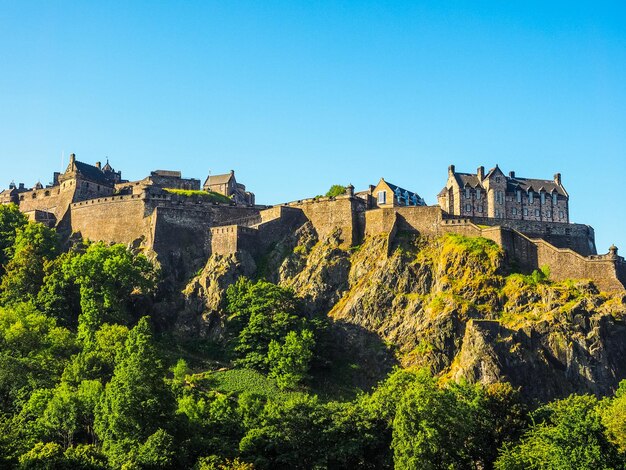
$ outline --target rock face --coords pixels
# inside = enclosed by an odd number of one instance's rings
[[[501,249],[488,240],[449,234],[437,239],[418,238],[408,234],[396,234],[394,246],[388,246],[388,236],[367,237],[362,245],[348,250],[341,248],[341,233],[334,233],[320,241],[311,226],[304,225],[255,262],[246,252],[227,258],[211,257],[204,269],[185,289],[186,307],[178,322],[191,330],[199,328],[204,335],[218,338],[222,330],[224,289],[240,275],[263,277],[292,289],[302,299],[307,312],[327,315],[334,320],[338,330],[354,327],[343,339],[357,349],[364,344],[354,330],[377,336],[382,342],[392,345],[396,360],[403,366],[427,367],[442,378],[487,383],[509,381],[529,398],[550,399],[574,392],[609,394],[626,375],[626,297],[601,293],[588,281],[549,282],[544,272],[528,276],[512,274]]]

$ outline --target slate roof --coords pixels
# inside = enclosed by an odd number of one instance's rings
[[[207,180],[205,184],[211,185],[218,184],[224,184],[228,183],[233,176],[234,176],[232,172],[227,174],[217,175],[210,175]]]
[[[549,180],[526,178],[516,176],[512,177],[503,174],[507,182],[507,192],[513,192],[519,189],[527,192],[531,189],[536,192],[544,191],[548,193],[557,192],[557,194],[567,197],[568,195],[564,188],[553,180]],[[466,173],[454,173],[457,182],[461,188],[468,186],[472,188],[484,188],[484,186],[476,174]],[[496,166],[489,171],[485,176],[485,180],[499,168]],[[445,187],[438,195],[444,197],[446,188]]]
[[[106,176],[103,171],[94,166],[81,162],[75,160],[75,167],[77,172],[81,174],[85,178],[96,183],[108,184],[112,183],[106,178]]]
[[[469,184],[469,186],[473,188],[482,187],[482,185],[477,175],[476,174],[462,173],[455,173],[455,176],[460,187],[464,187]]]
[[[528,191],[531,189],[536,192],[538,192],[542,190],[548,193],[556,191],[558,195],[567,196],[567,194],[564,189],[553,180],[545,180],[515,177],[513,178],[507,177],[507,191],[513,191],[520,189],[523,191]]]
[[[413,199],[414,195],[416,197],[417,201],[417,205],[426,205],[424,200],[416,193],[412,192],[393,184],[386,181],[384,182],[391,188],[394,193],[400,190],[403,196],[407,193],[408,193],[409,198]]]

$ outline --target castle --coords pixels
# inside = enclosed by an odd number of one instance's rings
[[[489,238],[504,248],[506,255],[522,270],[528,272],[548,265],[553,279],[590,278],[604,291],[622,291],[626,285],[626,264],[613,246],[606,255],[597,255],[593,230],[590,226],[569,223],[569,197],[558,173],[552,181],[517,177],[512,171],[507,177],[497,166],[486,174],[481,166],[476,174],[456,172],[454,166],[449,167],[446,187],[438,194],[438,206],[428,206],[418,194],[381,179],[378,184],[357,192],[352,185],[347,186],[345,194],[329,198],[317,197],[271,206],[255,205],[255,196],[236,180],[234,172],[208,176],[200,190],[200,179],[184,178],[179,171],[156,170],[140,181],[128,182],[107,163],[91,165],[78,161],[73,154],[64,173],[54,173],[52,184],[45,187],[38,182],[33,189],[14,184],[0,193],[0,203],[14,203],[33,220],[53,226],[66,238],[76,233],[87,239],[122,243],[153,252],[160,263],[181,280],[213,253],[224,255],[244,250],[256,257],[262,257],[269,248],[304,224],[309,222],[321,240],[338,233],[344,248],[358,245],[367,236],[385,236],[389,248],[399,233],[412,233],[428,236],[436,236],[450,232]]]

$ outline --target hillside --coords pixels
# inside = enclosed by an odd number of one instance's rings
[[[15,206],[0,206],[0,464],[3,468],[142,469],[418,469],[624,468],[626,464],[626,356],[625,293],[602,293],[589,280],[552,281],[547,270],[521,275],[496,242],[450,233],[432,238],[398,230],[394,238],[382,234],[366,237],[361,245],[347,246],[340,229],[320,236],[309,221],[260,249],[193,260],[205,266],[188,278],[189,265],[159,266],[156,254],[137,245],[93,243],[76,236],[63,241],[54,229],[29,221]]]

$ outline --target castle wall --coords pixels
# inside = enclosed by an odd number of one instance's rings
[[[147,246],[151,246],[152,239],[151,220],[151,213],[146,213],[144,202],[139,195],[126,195],[124,196],[114,196],[78,202],[71,205],[71,228],[73,232],[80,232],[83,237],[95,241],[102,241],[129,244],[140,238],[145,238]]]
[[[258,236],[256,243],[259,250],[265,251],[273,244],[278,241],[295,232],[300,226],[306,222],[306,218],[304,213],[300,208],[285,206],[274,206],[276,207],[261,211],[260,215],[262,220],[260,224],[256,225]]]
[[[360,214],[365,211],[365,203],[362,199],[350,196],[339,196],[335,198],[322,198],[305,200],[289,203],[288,206],[297,208],[302,210],[307,219],[312,223],[320,239],[329,237],[337,230],[341,231],[342,246],[347,247],[360,243],[365,228],[360,225],[363,218]]]
[[[258,246],[259,234],[257,230],[252,228],[235,225],[228,226],[214,227],[210,229],[210,250],[211,254],[216,254],[225,255],[234,253],[240,250],[245,250],[249,252],[253,255],[258,255]]]
[[[597,253],[595,245],[595,235],[592,227],[581,224],[574,224],[555,222],[544,222],[524,220],[516,220],[473,217],[471,220],[477,225],[498,226],[506,227],[523,233],[532,238],[540,238],[559,248],[570,248],[583,256],[594,255]]]
[[[479,227],[468,219],[449,219],[442,222],[442,231],[461,234],[465,236],[474,237],[480,236],[492,240],[504,249],[510,262],[515,265],[523,272],[529,273],[546,265],[550,271],[550,278],[556,281],[560,281],[568,279],[591,279],[603,291],[616,291],[623,290],[626,286],[626,265],[623,259],[615,259],[606,255],[585,257],[570,249],[556,247],[542,239],[532,239],[517,231],[504,227]]]

